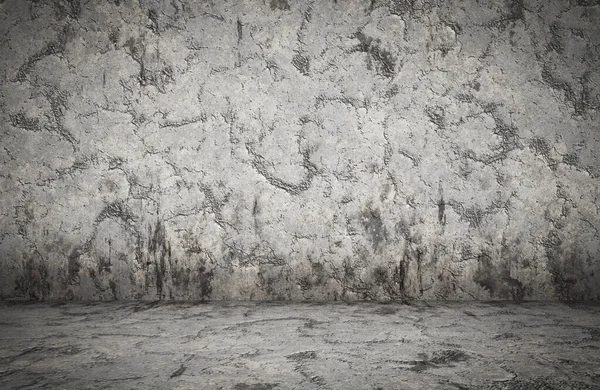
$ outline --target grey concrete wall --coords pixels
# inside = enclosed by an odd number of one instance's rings
[[[1,1],[0,13],[0,298],[34,299],[349,299],[600,299],[600,2],[596,0],[562,1],[525,0],[259,1]]]

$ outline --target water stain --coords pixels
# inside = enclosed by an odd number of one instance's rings
[[[171,249],[170,244],[167,239],[164,224],[159,220],[157,220],[154,227],[149,226],[148,231],[149,240],[147,249],[148,253],[148,263],[152,264],[154,269],[154,275],[158,299],[162,299],[165,298],[164,289],[167,273],[167,262],[171,260]]]
[[[380,249],[381,245],[387,238],[387,232],[386,228],[383,224],[379,210],[375,209],[368,208],[361,213],[360,218],[361,223],[365,230],[374,250]]]
[[[79,274],[81,267],[79,262],[80,254],[80,249],[73,249],[70,254],[68,258],[67,271],[67,284],[79,284]]]
[[[477,257],[478,265],[474,275],[473,280],[490,293],[490,297],[495,298],[508,299],[512,299],[516,301],[523,301],[527,293],[527,288],[518,279],[511,277],[506,261],[497,266],[488,253],[484,252]]]
[[[446,203],[444,199],[443,188],[441,182],[439,184],[439,191],[438,212],[438,221],[441,225],[445,225],[446,223],[446,218],[445,211]]]
[[[24,262],[22,275],[16,279],[15,291],[16,295],[24,297],[33,300],[42,300],[48,297],[50,293],[51,287],[47,265],[45,261],[37,261],[32,257],[27,257]]]
[[[270,8],[273,10],[290,10],[290,6],[287,0],[270,0]]]

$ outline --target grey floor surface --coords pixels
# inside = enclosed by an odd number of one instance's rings
[[[416,303],[411,305],[363,303],[356,304],[176,303],[107,302],[102,303],[22,303],[0,302],[0,389],[100,389],[447,389],[600,389],[600,304],[521,303]]]

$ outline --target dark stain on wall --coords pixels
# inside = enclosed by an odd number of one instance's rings
[[[445,225],[446,223],[446,219],[445,210],[446,204],[444,199],[443,190],[441,183],[439,185],[439,190],[438,211],[438,221],[441,225]]]
[[[80,253],[79,249],[75,248],[71,252],[68,259],[67,270],[67,284],[79,284],[79,275],[81,268],[79,261]]]
[[[110,239],[109,241],[109,253],[108,257],[102,256],[98,256],[98,260],[97,265],[98,269],[97,271],[99,275],[104,274],[109,274],[111,273],[112,261],[111,256],[112,258],[112,249]]]
[[[413,11],[415,0],[391,0],[390,3],[390,11],[392,14],[402,16],[409,13]]]
[[[372,274],[375,285],[382,286],[388,283],[389,279],[388,278],[388,270],[386,267],[382,266],[378,266],[373,269]]]
[[[376,64],[377,72],[387,78],[391,78],[395,76],[396,59],[391,52],[381,47],[381,41],[365,35],[362,31],[359,31],[354,34],[355,38],[359,40],[360,43],[354,50],[358,52],[366,53],[370,55],[367,59],[367,61],[374,60]]]
[[[584,299],[590,293],[585,287],[583,283],[587,278],[582,266],[582,254],[573,252],[564,257],[559,257],[551,256],[549,264],[551,278],[557,298],[562,301],[579,301]]]
[[[492,257],[487,252],[482,252],[478,257],[478,267],[474,275],[473,280],[489,292],[492,298],[508,299],[512,299],[516,301],[521,301],[526,297],[527,289],[518,279],[511,277],[509,269],[506,262],[502,262],[499,267],[492,261]]]
[[[258,278],[259,284],[264,291],[268,300],[280,301],[289,300],[291,296],[292,283],[292,279],[289,268],[281,265],[266,263],[258,264]]]
[[[110,280],[109,283],[109,287],[112,295],[112,299],[117,300],[119,299],[118,287],[116,282],[114,280]]]
[[[51,284],[49,279],[48,270],[45,262],[41,261],[36,261],[33,257],[29,256],[24,261],[22,274],[16,281],[15,292],[17,297],[34,300],[40,300],[47,299],[50,293],[51,288]]]
[[[580,251],[575,248],[565,249],[566,244],[561,237],[561,231],[552,229],[542,241],[548,260],[548,266],[556,295],[559,300],[566,301],[576,301],[581,300],[590,293],[585,286],[585,282],[590,275],[586,275],[583,266],[583,261],[584,251]]]
[[[362,212],[360,216],[360,220],[365,230],[374,250],[378,250],[387,238],[388,237],[386,228],[383,224],[381,217],[380,211],[376,209],[368,208]]]
[[[149,29],[156,34],[159,34],[159,26],[158,15],[157,13],[154,9],[150,9],[148,12],[149,25],[148,26]]]
[[[524,9],[523,0],[508,0],[509,8],[508,19],[513,20],[518,20],[523,18],[523,11]]]
[[[242,23],[238,17],[236,25],[237,27],[237,34],[238,44],[241,43],[241,42],[243,38],[243,27]]]
[[[202,301],[209,299],[212,293],[212,287],[211,283],[213,278],[213,272],[208,270],[203,262],[200,262],[196,269],[189,267],[183,268],[179,267],[175,267],[172,272],[172,280],[173,286],[182,292],[193,293],[194,298]]]
[[[171,251],[170,244],[167,240],[164,225],[160,220],[157,220],[154,226],[149,225],[148,230],[149,239],[147,248],[148,254],[148,260],[154,271],[154,279],[156,287],[158,299],[164,299],[165,297],[164,285],[167,277],[167,262],[171,262]]]
[[[287,0],[270,0],[270,8],[273,10],[290,10],[290,6]]]
[[[297,53],[292,59],[292,63],[294,66],[302,75],[307,76],[309,75],[310,65],[310,63],[309,58],[301,53]]]
[[[302,276],[298,278],[297,283],[300,287],[303,292],[307,292],[316,287],[322,286],[328,282],[329,278],[324,265],[320,262],[312,261],[310,258],[309,260],[311,267],[311,272],[307,275]]]
[[[429,119],[431,123],[432,123],[438,127],[438,129],[443,130],[446,128],[446,115],[445,111],[442,107],[438,106],[426,107],[425,113]]]
[[[409,258],[405,256],[398,264],[394,265],[390,273],[387,283],[383,284],[384,291],[386,292],[386,295],[392,299],[396,299],[404,301],[411,298],[407,290],[407,286],[406,281],[408,273]]]

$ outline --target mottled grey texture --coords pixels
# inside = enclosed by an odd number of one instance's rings
[[[600,390],[600,306],[596,304],[527,303],[435,302],[417,302],[413,305],[364,303],[350,304],[299,304],[209,303],[200,305],[189,303],[96,302],[92,304],[72,303],[0,304],[0,389],[129,389],[276,390],[295,389],[334,390]]]
[[[382,299],[600,299],[600,2],[527,0],[255,1],[40,1],[2,0],[0,12],[0,298],[39,299]]]

